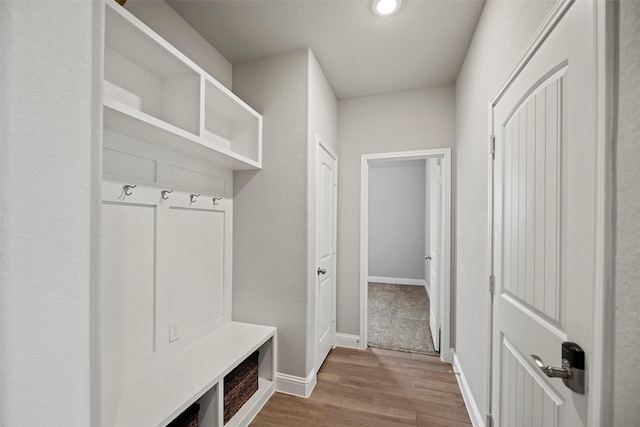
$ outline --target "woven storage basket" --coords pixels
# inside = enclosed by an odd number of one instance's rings
[[[259,352],[256,351],[242,362],[228,374],[224,377],[224,406],[223,415],[225,424],[235,415],[242,406],[258,389],[258,360]]]
[[[167,427],[198,427],[198,419],[200,406],[198,403],[194,403],[168,425]]]

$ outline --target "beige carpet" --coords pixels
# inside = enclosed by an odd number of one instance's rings
[[[439,354],[434,350],[429,324],[429,300],[425,288],[421,286],[400,285],[377,283],[368,283],[368,345],[371,347],[425,354]]]

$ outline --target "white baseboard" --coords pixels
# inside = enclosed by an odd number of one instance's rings
[[[336,333],[335,340],[335,346],[353,349],[359,349],[360,337],[357,335],[346,334],[340,333]]]
[[[473,426],[476,427],[485,427],[485,420],[472,394],[468,383],[456,354],[453,352],[453,366],[454,370],[457,374],[456,377],[468,412]]]
[[[311,370],[310,374],[306,378],[280,373],[276,373],[275,377],[276,387],[276,391],[306,398],[310,396],[317,382],[317,376],[315,370]]]
[[[393,284],[422,286],[427,287],[426,281],[423,279],[398,278],[372,276],[368,276],[368,282],[381,283]]]

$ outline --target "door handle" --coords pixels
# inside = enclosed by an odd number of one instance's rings
[[[326,274],[326,269],[324,268],[318,268],[317,271],[317,275],[324,274]]]
[[[425,256],[425,260],[431,260],[432,259],[431,256]]]
[[[536,355],[530,355],[534,360],[536,364],[543,372],[547,376],[551,378],[571,378],[572,376],[571,368],[567,360],[563,360],[563,366],[562,368],[547,366],[545,366],[544,362]]]
[[[562,367],[553,367],[545,365],[541,358],[536,355],[531,355],[536,364],[548,378],[561,378],[566,386],[573,391],[579,394],[585,394],[585,388],[584,384],[585,376],[584,351],[577,344],[570,342],[564,342],[562,345]]]

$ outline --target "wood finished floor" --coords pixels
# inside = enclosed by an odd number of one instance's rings
[[[441,362],[438,357],[371,348],[365,351],[337,348],[332,350],[319,372],[317,385],[308,399],[276,392],[251,423],[252,427],[271,426],[350,426],[392,427],[397,426],[471,426],[470,420],[451,365]]]

